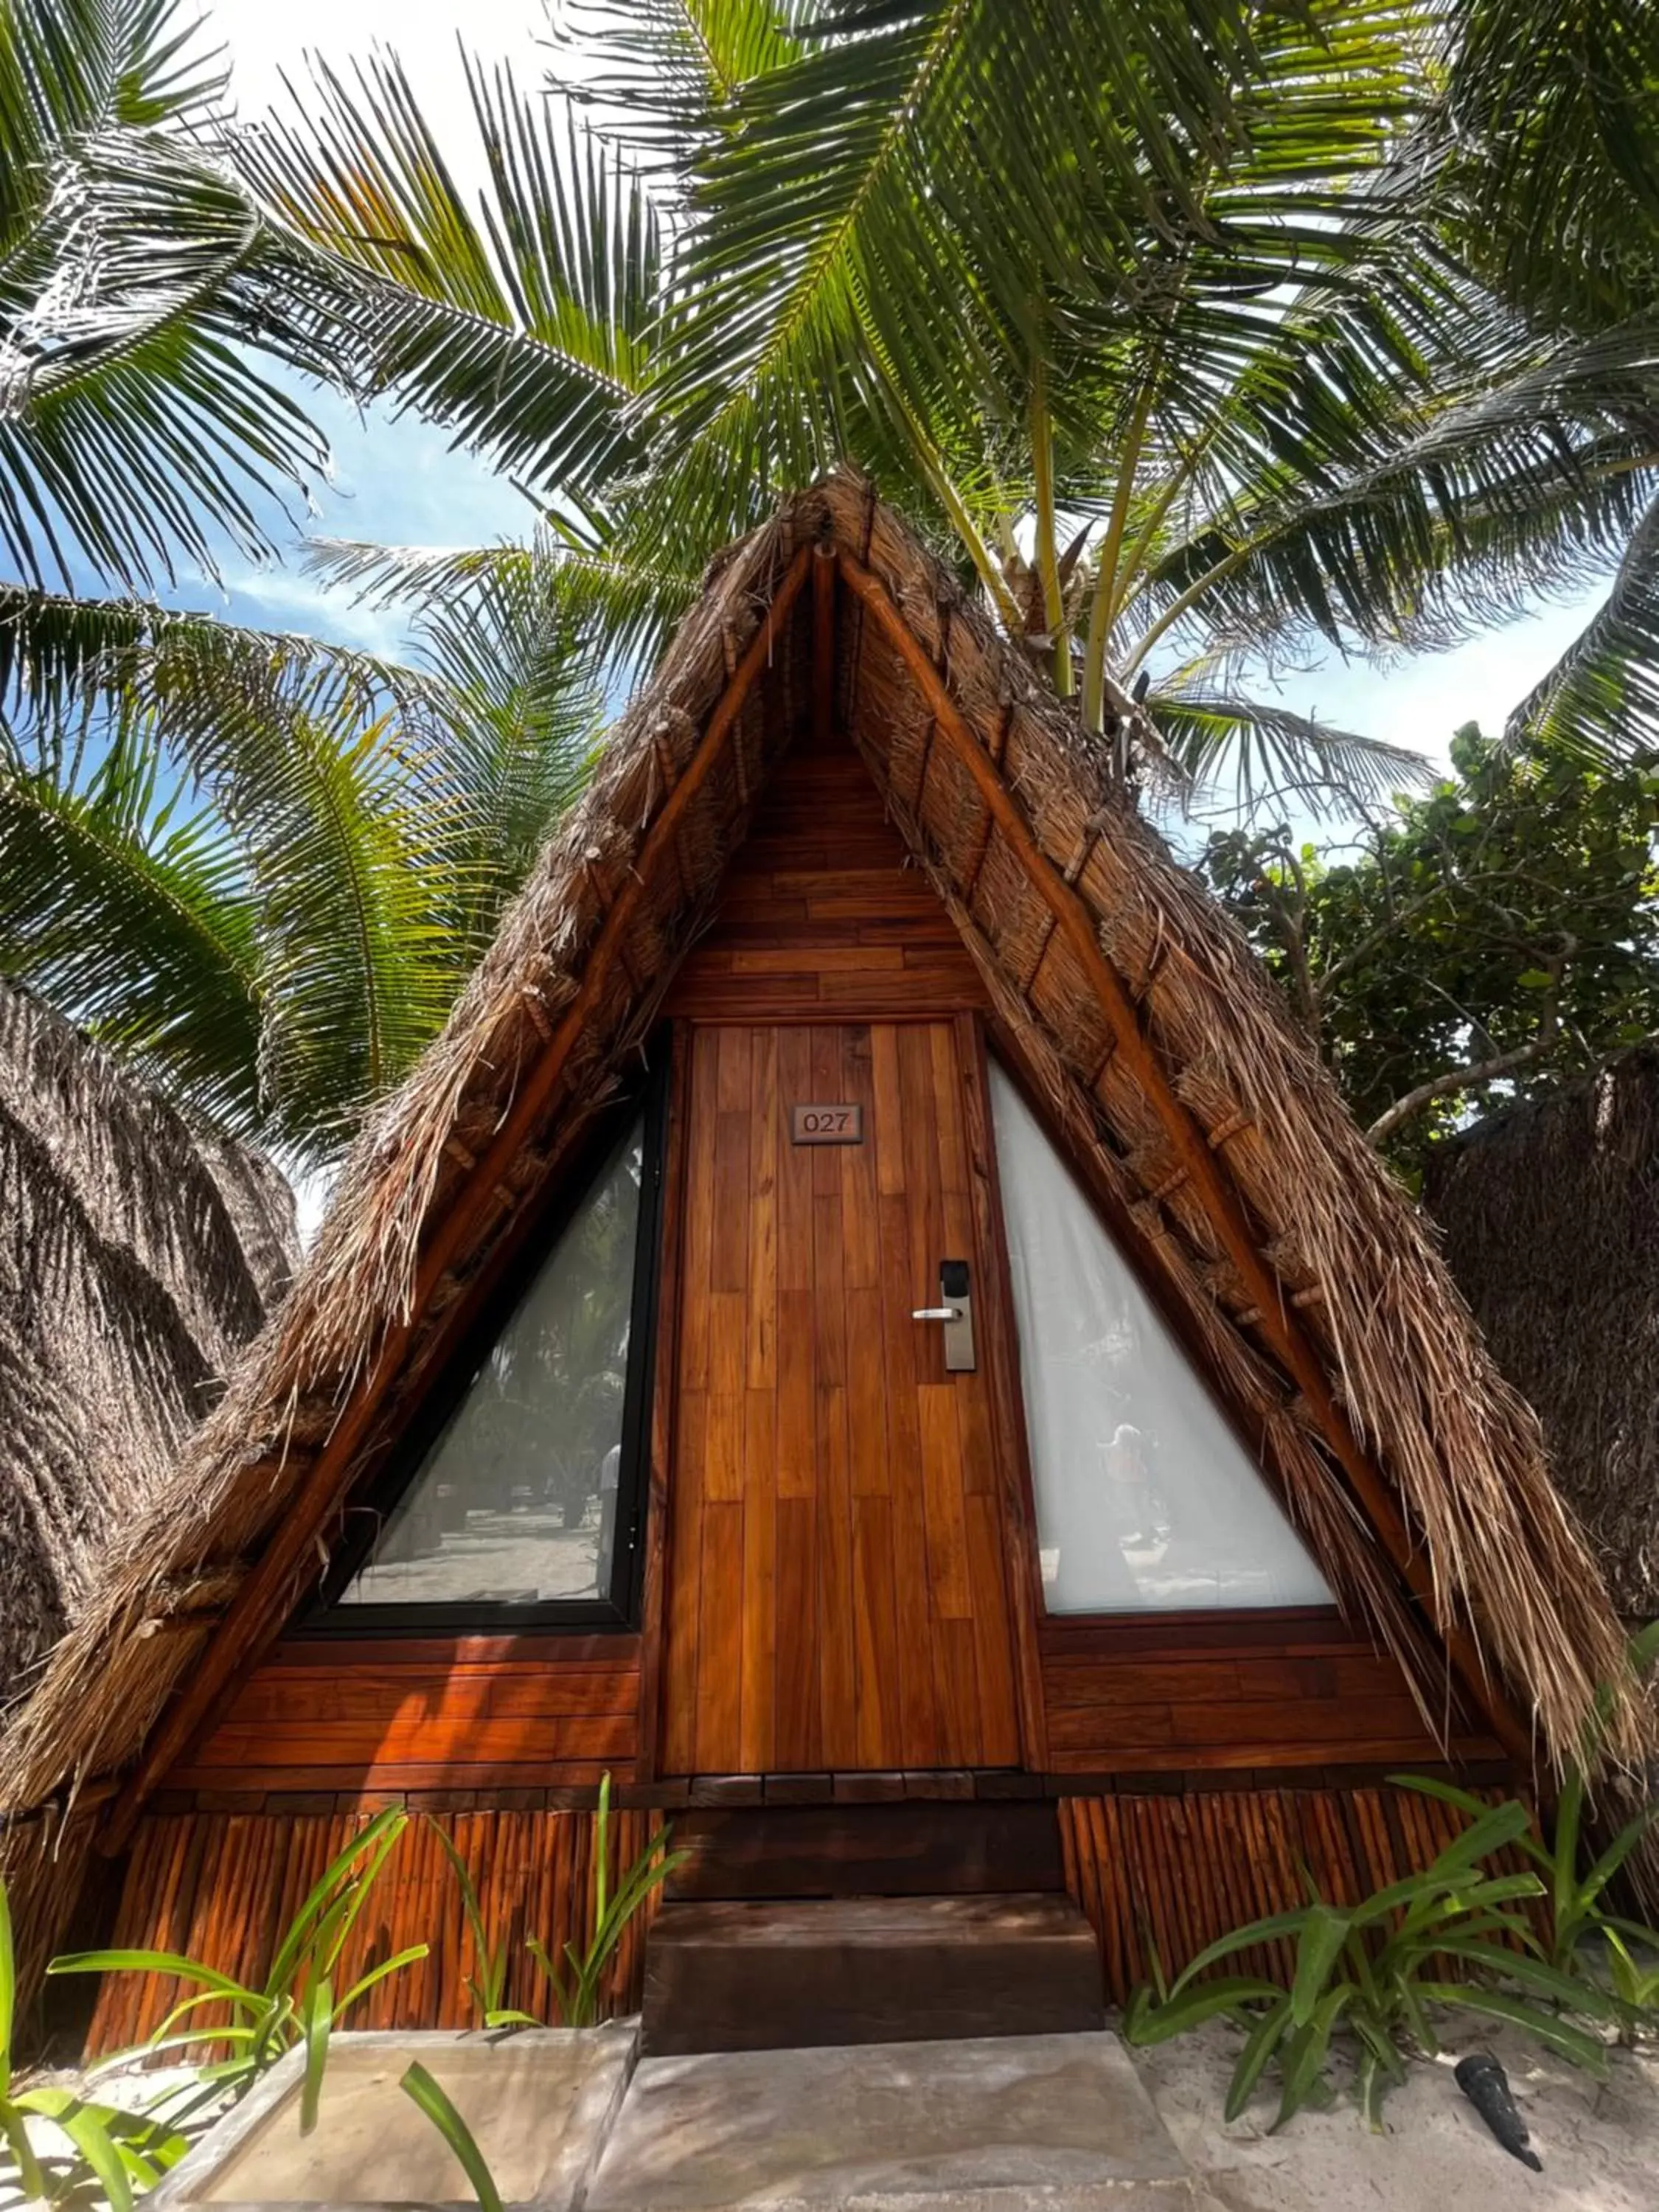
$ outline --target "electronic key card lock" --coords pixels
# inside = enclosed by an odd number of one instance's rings
[[[937,1322],[942,1324],[945,1371],[949,1372],[974,1371],[976,1364],[974,1341],[969,1265],[964,1260],[943,1260],[939,1267],[940,1304],[913,1310],[912,1320]]]

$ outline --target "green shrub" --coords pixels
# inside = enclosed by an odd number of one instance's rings
[[[667,1823],[649,1838],[643,1851],[621,1876],[613,1893],[608,1890],[611,1778],[607,1771],[600,1784],[594,1841],[595,1894],[592,1917],[586,1946],[580,1950],[570,1942],[564,1946],[562,1971],[538,1939],[532,1938],[526,1947],[547,1981],[562,2022],[568,2027],[586,2027],[597,2020],[602,1978],[627,1926],[656,1888],[690,1854],[668,1850],[671,1830]]]
[[[1358,2098],[1363,2115],[1376,2127],[1386,2089],[1404,2079],[1409,2050],[1437,2051],[1431,2008],[1450,2003],[1519,2027],[1599,2078],[1607,2073],[1607,2050],[1600,2039],[1546,2007],[1557,2006],[1607,2019],[1613,2011],[1606,1994],[1564,1972],[1546,1955],[1526,1914],[1513,1908],[1546,1893],[1536,1874],[1488,1875],[1479,1862],[1526,1836],[1531,1816],[1520,1802],[1488,1808],[1421,1873],[1381,1888],[1357,1907],[1337,1907],[1322,1898],[1304,1870],[1310,1900],[1302,1907],[1249,1923],[1204,1949],[1166,1990],[1138,1989],[1127,2012],[1124,2032],[1132,2044],[1153,2045],[1220,2015],[1234,2020],[1247,2033],[1224,2108],[1229,2120],[1243,2112],[1270,2064],[1277,2066],[1281,2094],[1275,2129],[1310,2101],[1329,2101],[1328,2069],[1339,2029],[1357,2045]],[[1288,1985],[1261,1975],[1201,1978],[1241,1951],[1283,1941],[1294,1942],[1294,1968]],[[1468,1980],[1448,1979],[1453,1964]]]
[[[9,1906],[4,1880],[0,1878],[0,2172],[9,2167],[25,2199],[54,2202],[94,2181],[115,2212],[130,2212],[135,2188],[149,2189],[183,2154],[188,2144],[175,2125],[156,2114],[135,2114],[64,2089],[44,2086],[20,2091],[14,2087],[16,1978]],[[54,2123],[75,2147],[75,2156],[68,2161],[44,2162],[29,2137],[27,2121],[32,2117]]]
[[[262,1986],[252,1988],[205,1963],[174,1954],[143,1949],[102,1949],[60,1957],[48,1967],[51,1973],[129,1972],[173,1976],[195,1986],[195,1992],[174,2006],[142,2050],[152,2054],[228,2043],[232,2055],[198,2068],[198,2079],[210,2097],[240,2097],[270,2065],[298,2044],[306,2049],[300,2113],[302,2133],[314,2126],[330,2036],[344,2014],[378,1983],[428,1955],[428,1944],[410,1945],[364,1973],[337,1999],[334,1982],[342,1954],[368,1896],[407,1825],[407,1814],[394,1807],[381,1812],[330,1864],[288,1928]],[[204,2006],[227,2006],[232,2017],[224,2025],[179,2027]]]

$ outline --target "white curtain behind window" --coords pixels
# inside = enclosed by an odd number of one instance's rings
[[[992,1067],[991,1090],[1015,1302],[1046,1602],[1050,1613],[1328,1604],[1331,1595],[1316,1566],[1147,1297],[1083,1192],[1006,1073]]]

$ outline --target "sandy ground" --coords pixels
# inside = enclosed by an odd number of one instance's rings
[[[1417,2064],[1384,2106],[1384,2134],[1371,2135],[1346,2095],[1328,2112],[1303,2111],[1279,2135],[1269,2134],[1277,2096],[1264,2092],[1241,2120],[1229,2127],[1220,2118],[1226,2089],[1242,2038],[1222,2022],[1132,2057],[1170,2135],[1222,2212],[1659,2212],[1659,2049],[1613,2052],[1610,2080],[1603,2086],[1495,2022],[1471,2022],[1467,2033],[1450,2032],[1442,2062]],[[1455,2059],[1478,2048],[1500,2058],[1545,2171],[1536,2174],[1510,2157],[1493,2140],[1452,2077]]]

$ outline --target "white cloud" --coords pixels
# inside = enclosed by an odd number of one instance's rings
[[[337,67],[380,46],[396,52],[404,64],[419,100],[447,148],[476,137],[458,58],[458,34],[471,51],[486,60],[509,58],[524,83],[532,83],[545,72],[546,58],[537,44],[545,36],[545,15],[538,0],[466,0],[466,6],[419,4],[400,8],[374,0],[209,0],[210,29],[228,48],[238,106],[247,118],[283,98],[282,76],[301,80],[304,54],[317,52]]]

